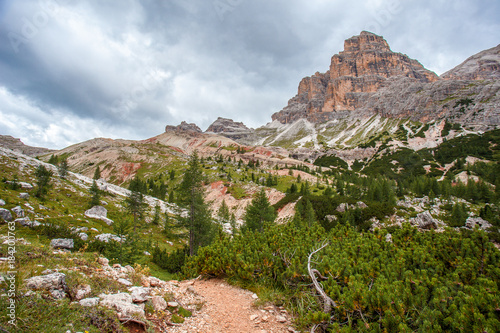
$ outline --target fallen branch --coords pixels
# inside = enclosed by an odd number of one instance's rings
[[[311,269],[311,264],[312,256],[330,244],[326,242],[319,248],[309,254],[308,259],[308,271],[313,283],[315,288],[323,299],[324,305],[324,312],[330,314],[332,307],[337,307],[336,303],[326,294],[322,287],[319,283],[317,279],[316,274],[323,280],[328,280],[324,277],[315,269]]]

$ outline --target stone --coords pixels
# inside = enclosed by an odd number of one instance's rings
[[[159,279],[155,277],[149,277],[149,282],[151,287],[158,287],[160,284],[160,279]]]
[[[144,318],[145,314],[144,309],[132,303],[132,298],[130,294],[126,293],[118,293],[116,294],[110,294],[112,295],[102,294],[98,296],[101,298],[99,305],[104,306],[111,309],[115,309],[120,319],[129,318]]]
[[[55,239],[51,240],[51,247],[53,247],[55,249],[66,249],[70,250],[74,248],[74,243],[73,239]]]
[[[9,222],[13,220],[13,219],[12,215],[10,211],[6,209],[0,208],[0,218],[5,221]]]
[[[5,206],[6,202],[2,199],[0,199],[0,206]]]
[[[62,299],[66,297],[66,293],[64,291],[55,289],[50,291],[51,296],[55,299]]]
[[[155,311],[163,311],[168,308],[166,307],[168,306],[166,301],[165,300],[162,296],[153,296],[151,299],[152,304]]]
[[[436,229],[438,225],[437,221],[433,218],[429,211],[424,211],[424,212],[417,214],[417,217],[410,219],[410,222],[417,225],[420,229]]]
[[[171,308],[176,308],[180,305],[176,302],[172,301],[171,302],[167,302],[167,306]]]
[[[78,288],[75,297],[75,299],[79,301],[87,297],[91,293],[91,289],[90,285],[84,285],[82,286],[78,286],[81,288]]]
[[[86,241],[88,240],[88,236],[87,234],[82,232],[83,233],[79,233],[78,236],[79,236],[81,240]]]
[[[148,288],[135,286],[128,289],[128,290],[131,294],[132,299],[133,303],[142,303],[147,301],[147,297],[150,293],[150,289]]]
[[[29,193],[20,193],[19,196],[19,198],[24,199],[29,199],[30,196]]]
[[[31,190],[35,187],[31,184],[26,182],[19,182],[19,186],[20,185],[22,189],[29,190]]]
[[[280,323],[285,323],[287,321],[286,317],[279,315],[277,316],[276,317],[276,321]]]
[[[468,217],[466,221],[465,226],[470,229],[474,229],[476,226],[480,229],[483,230],[487,230],[492,227],[492,224],[485,220],[480,217]]]
[[[390,233],[385,236],[385,241],[389,243],[390,243],[394,242],[392,240],[392,236]]]
[[[254,321],[258,319],[259,317],[259,315],[254,315],[256,314],[252,315],[248,318],[252,321]]]
[[[119,242],[123,241],[121,239],[121,238],[115,235],[107,233],[108,234],[104,234],[96,235],[95,238],[100,241],[103,242],[107,243],[112,240]]]
[[[18,218],[13,221],[15,222],[21,225],[21,226],[28,227],[32,225],[32,223],[29,218],[28,218],[24,217],[26,218]]]
[[[61,273],[54,273],[46,275],[32,277],[25,280],[27,288],[34,290],[44,290],[48,291],[59,290],[65,292],[67,289],[65,278],[65,274]]]
[[[132,282],[131,282],[128,280],[121,278],[120,277],[117,281],[122,284],[126,286],[131,286],[133,285]]]
[[[109,266],[109,260],[107,258],[103,257],[99,257],[97,260],[98,263],[104,266]]]
[[[90,209],[84,212],[86,217],[98,219],[103,221],[107,223],[105,224],[111,225],[115,222],[107,218],[107,209],[101,206],[95,206]]]
[[[99,303],[100,299],[99,297],[95,297],[93,298],[89,298],[81,299],[79,302],[80,305],[83,306],[88,307],[97,306]]]

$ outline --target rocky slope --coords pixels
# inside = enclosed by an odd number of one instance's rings
[[[441,78],[424,68],[421,64],[405,55],[391,51],[386,41],[381,37],[368,32],[362,32],[359,36],[355,36],[345,41],[344,51],[332,57],[330,68],[326,73],[317,73],[310,77],[306,77],[300,82],[297,95],[291,99],[286,107],[272,116],[273,121],[277,121],[282,124],[290,124],[300,119],[306,119],[313,123],[322,123],[347,119],[365,119],[375,114],[385,117],[408,119],[418,122],[427,122],[444,119],[467,127],[472,130],[483,131],[497,128],[500,123],[500,93],[499,46],[482,52],[469,58],[462,64],[444,74]]]
[[[436,74],[425,69],[418,61],[414,60],[403,54],[392,52],[387,42],[381,37],[371,33],[364,31],[358,36],[354,36],[344,42],[344,51],[332,57],[329,71],[325,73],[317,73],[311,77],[306,77],[300,82],[297,95],[289,101],[288,106],[281,111],[273,115],[272,119],[284,123],[289,123],[301,118],[306,118],[311,121],[315,122],[328,120],[335,116],[333,113],[341,111],[354,111],[363,105],[367,97],[378,90],[388,78],[398,76],[408,77],[421,82],[433,82],[439,79]]]
[[[9,149],[31,156],[37,156],[49,153],[52,150],[46,149],[48,148],[33,147],[26,145],[19,139],[11,136],[5,135],[0,135],[0,147],[3,147]]]

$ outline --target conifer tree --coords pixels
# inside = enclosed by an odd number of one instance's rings
[[[94,174],[93,179],[96,180],[100,179],[101,177],[101,173],[100,168],[101,167],[97,166],[95,171]]]
[[[203,176],[200,166],[197,152],[195,151],[190,158],[187,169],[185,173],[179,189],[179,201],[181,205],[187,208],[188,212],[188,216],[181,219],[183,226],[188,230],[189,238],[189,253],[191,256],[196,254],[198,248],[209,244],[213,237],[213,228],[210,213],[208,206],[204,201]]]
[[[90,208],[91,208],[100,204],[101,191],[100,190],[95,180],[94,178],[92,186],[89,189],[89,191],[91,195],[91,199],[89,203]]]
[[[54,173],[50,170],[49,170],[42,165],[39,165],[36,170],[35,173],[36,178],[37,188],[35,195],[35,196],[40,198],[40,199],[44,200],[45,196],[48,192],[51,186],[50,182],[53,174]]]
[[[261,190],[246,209],[245,218],[244,216],[245,224],[245,230],[259,231],[263,231],[265,227],[275,221],[277,214],[274,208],[270,204],[263,187]]]
[[[68,166],[67,159],[65,158],[61,160],[58,166],[58,172],[60,177],[65,179],[68,174]]]

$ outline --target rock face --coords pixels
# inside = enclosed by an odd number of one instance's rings
[[[180,125],[176,126],[167,125],[165,129],[166,132],[172,131],[191,132],[202,133],[202,131],[196,124],[192,123],[188,123],[184,121],[182,121]]]
[[[20,139],[11,136],[5,135],[0,135],[0,146],[10,149],[14,151],[22,153],[29,156],[33,156],[33,157],[46,154],[52,151],[46,148],[33,147],[25,145]]]
[[[421,82],[435,82],[439,77],[434,73],[425,69],[418,61],[414,60],[403,54],[392,52],[387,42],[380,36],[364,31],[358,36],[354,36],[344,42],[344,51],[332,57],[330,68],[326,73],[317,73],[310,77],[306,77],[300,82],[297,95],[289,101],[288,106],[281,111],[273,115],[272,119],[284,123],[289,123],[301,118],[305,118],[314,122],[324,121],[333,118],[335,112],[355,110],[362,106],[368,96],[378,90],[388,78],[396,76],[409,77]]]
[[[439,77],[434,73],[425,69],[420,63],[403,54],[392,52],[384,38],[368,32],[362,32],[359,36],[355,36],[345,41],[344,51],[332,57],[330,68],[326,73],[317,73],[310,77],[306,77],[300,82],[297,95],[290,100],[285,108],[271,117],[282,124],[289,124],[303,118],[315,123],[321,123],[332,120],[336,121],[351,118],[361,119],[377,114],[384,117],[408,119],[426,123],[435,120],[445,120],[463,125],[466,129],[477,131],[485,131],[497,128],[500,124],[500,45],[472,56],[463,63]]]
[[[37,276],[27,279],[26,282],[27,288],[34,290],[44,290],[50,292],[55,299],[64,298],[67,287],[65,279],[65,274],[61,273],[55,273],[42,276]]]
[[[207,129],[206,132],[217,133],[225,133],[246,132],[251,130],[245,125],[241,122],[235,122],[231,119],[226,118],[218,117],[218,119],[211,124]]]
[[[72,239],[52,239],[51,242],[51,246],[55,249],[69,249],[67,250],[73,249],[74,245],[74,240]]]
[[[440,76],[444,79],[453,80],[500,80],[500,44],[497,46],[479,53],[470,57],[461,64]]]

